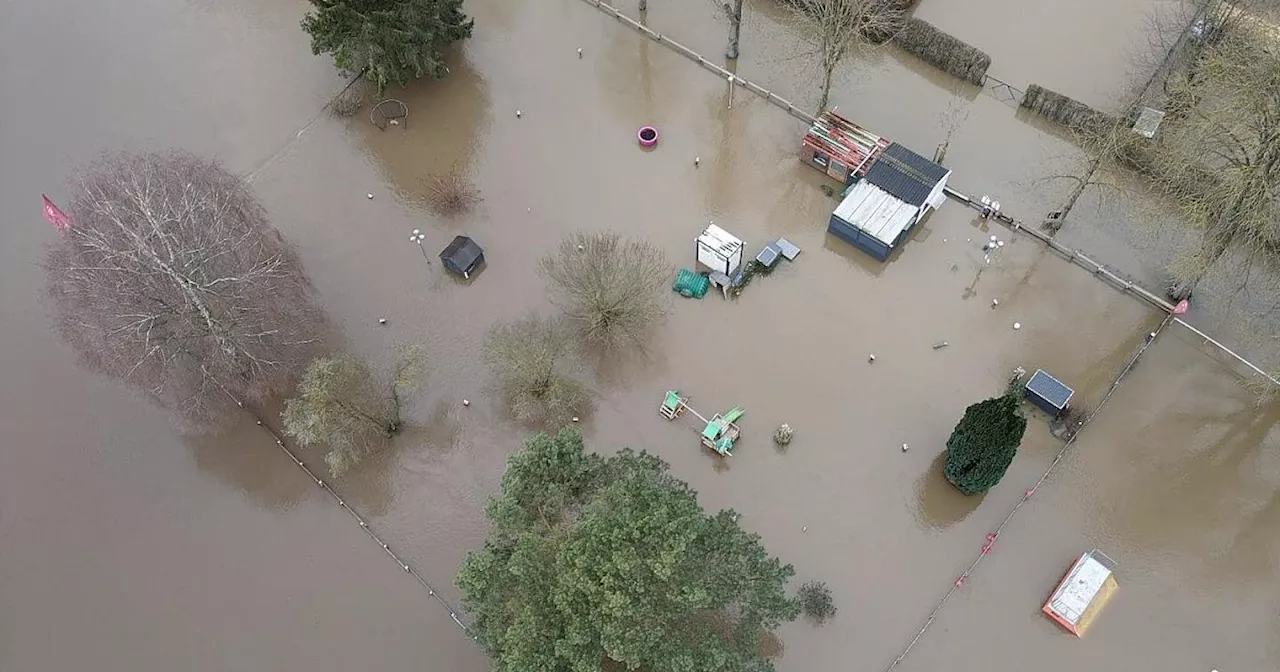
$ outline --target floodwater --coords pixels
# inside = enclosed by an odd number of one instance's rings
[[[739,90],[730,109],[723,82],[577,0],[473,3],[477,35],[453,56],[451,78],[391,93],[409,106],[408,124],[379,132],[361,115],[342,121],[316,112],[343,84],[293,27],[302,3],[138,3],[110,14],[51,3],[3,8],[3,206],[4,446],[0,456],[0,669],[257,669],[335,669],[418,665],[428,657],[465,672],[486,664],[447,615],[251,424],[222,437],[184,441],[161,414],[115,384],[82,372],[47,330],[37,252],[53,235],[35,216],[35,193],[58,190],[64,172],[102,147],[173,144],[220,156],[253,180],[278,227],[296,244],[347,347],[377,364],[388,363],[398,342],[424,343],[433,371],[409,410],[413,425],[388,452],[335,485],[397,552],[452,602],[454,568],[484,534],[482,504],[527,430],[506,421],[480,360],[479,343],[492,323],[550,307],[534,266],[570,230],[612,229],[642,235],[664,247],[677,265],[691,264],[692,238],[712,219],[757,247],[782,234],[805,250],[737,299],[675,300],[648,353],[595,372],[596,405],[582,423],[594,448],[643,447],[664,456],[711,508],[732,507],[799,576],[829,583],[841,613],[823,629],[800,622],[781,628],[781,671],[812,669],[851,659],[869,670],[892,662],[951,583],[1062,446],[1037,416],[1005,483],[981,499],[960,499],[938,474],[938,454],[965,405],[998,392],[1014,367],[1044,368],[1077,389],[1077,404],[1093,406],[1160,316],[1023,238],[948,203],[886,264],[877,264],[823,233],[832,202],[818,190],[823,178],[795,160],[802,124]],[[994,645],[976,636],[951,637],[971,608],[983,618],[1033,619],[1051,575],[1092,543],[1120,560],[1122,592],[1086,641],[1046,632],[1017,639],[1017,647],[1045,670],[1069,670],[1062,649],[1136,669],[1179,654],[1198,654],[1226,671],[1280,661],[1275,627],[1260,626],[1276,571],[1273,464],[1198,469],[1220,434],[1235,432],[1241,446],[1273,440],[1226,369],[1175,336],[1163,336],[1037,497],[907,662],[984,660]],[[1013,214],[1045,212],[1065,190],[1028,179],[1071,145],[992,98],[888,51],[843,73],[835,99],[851,117],[926,154],[940,139],[938,119],[953,100],[971,110],[948,153],[957,188],[993,192]],[[806,106],[803,64],[776,9],[755,2],[744,28],[740,73]],[[745,405],[744,439],[734,459],[718,459],[699,448],[694,426],[662,421],[653,409],[669,386],[691,395],[698,410]],[[713,5],[651,1],[648,23],[711,57],[724,45]],[[423,178],[454,165],[470,171],[486,199],[471,214],[448,221],[426,214],[420,204]],[[463,231],[484,245],[489,266],[468,284],[451,281],[406,238],[422,228],[429,257]],[[41,68],[13,67],[40,28],[72,16],[82,48],[53,52]],[[663,137],[654,152],[636,148],[633,132],[641,124],[658,125]],[[787,451],[775,450],[769,436],[782,421],[797,429]],[[1008,243],[988,264],[978,246],[993,233]],[[1175,499],[1165,479],[1196,479]],[[982,586],[1005,576],[1023,581],[1011,590]],[[108,38],[121,62],[94,58]],[[1222,460],[1257,460],[1226,447]],[[1221,515],[1237,526],[1207,527]]]

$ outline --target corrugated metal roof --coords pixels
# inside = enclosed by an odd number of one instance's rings
[[[913,222],[919,211],[919,207],[905,202],[868,181],[864,180],[855,185],[832,213],[838,218],[854,226],[889,246],[893,246],[900,234]]]
[[[892,143],[882,151],[879,157],[866,173],[865,179],[902,201],[917,206],[924,205],[933,188],[950,173],[947,169],[921,156],[897,143]]]

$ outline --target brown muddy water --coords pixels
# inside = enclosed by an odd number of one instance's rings
[[[111,12],[56,3],[3,7],[5,117],[0,119],[3,156],[4,440],[0,469],[0,669],[340,669],[431,664],[476,671],[486,663],[437,605],[251,425],[214,439],[184,440],[133,394],[77,369],[69,352],[49,336],[36,259],[52,234],[36,217],[35,194],[57,190],[65,170],[103,147],[176,144],[220,156],[253,179],[280,229],[296,244],[349,348],[382,364],[400,341],[426,344],[434,371],[410,412],[414,425],[391,451],[336,485],[405,559],[452,601],[454,567],[484,535],[482,504],[526,430],[505,420],[479,359],[479,344],[489,324],[549,307],[534,265],[568,230],[612,229],[647,236],[688,266],[695,234],[712,219],[758,246],[783,234],[805,251],[736,300],[674,301],[647,354],[595,371],[596,404],[583,428],[600,451],[627,445],[656,451],[699,491],[708,508],[733,507],[799,575],[829,583],[842,611],[823,629],[799,622],[782,628],[780,670],[814,669],[850,659],[871,670],[892,662],[946,589],[1062,445],[1036,417],[1006,483],[980,500],[958,498],[938,475],[937,455],[964,405],[997,392],[1014,366],[1047,369],[1077,389],[1077,404],[1094,404],[1159,316],[1003,228],[989,230],[954,203],[944,206],[888,264],[876,264],[823,232],[832,203],[818,188],[823,178],[795,161],[802,126],[776,108],[738,92],[730,111],[723,84],[666,48],[643,39],[578,0],[473,4],[477,36],[455,55],[451,78],[393,93],[411,108],[407,126],[378,131],[359,116],[346,122],[315,114],[341,83],[293,27],[301,4],[137,3]],[[985,660],[987,630],[952,638],[974,603],[983,619],[1031,618],[1049,585],[980,589],[984,581],[1056,575],[1084,545],[1103,545],[1122,563],[1122,592],[1089,640],[1045,632],[1015,642],[1039,667],[1067,671],[1068,651],[1136,670],[1178,654],[1228,670],[1277,661],[1275,629],[1259,626],[1276,568],[1273,482],[1247,471],[1189,465],[1223,433],[1271,441],[1227,371],[1176,338],[1152,350],[1045,491],[1021,518],[908,662]],[[1071,146],[999,103],[892,53],[847,70],[836,97],[844,112],[926,154],[939,139],[938,118],[952,100],[972,107],[948,154],[959,188],[990,190],[1012,211],[1041,211],[1061,195],[1027,178]],[[785,25],[763,5],[748,17],[739,72],[800,101],[806,90]],[[653,409],[668,386],[690,393],[697,409],[746,405],[742,448],[728,461],[699,450],[694,426],[662,421]],[[469,170],[486,198],[470,216],[442,221],[420,208],[423,177],[456,164]],[[652,1],[649,23],[711,56],[724,36],[710,6]],[[431,257],[460,231],[484,244],[489,266],[466,285],[446,278],[406,238],[421,228]],[[15,68],[18,54],[39,53],[33,35],[61,20],[83,46],[50,54],[39,67]],[[1195,498],[1244,530],[1229,541],[1200,508],[1168,498],[1166,473],[1193,478]],[[641,152],[633,134],[641,123],[661,128],[659,148]],[[790,449],[778,452],[768,437],[781,421],[798,430]],[[992,233],[1008,243],[988,265],[977,245]],[[1252,568],[1207,572],[1205,553],[1222,566]],[[1187,525],[1159,514],[1173,506]]]

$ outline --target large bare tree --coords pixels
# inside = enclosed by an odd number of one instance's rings
[[[847,57],[876,48],[897,34],[904,25],[907,15],[900,3],[893,0],[784,0],[800,28],[800,38],[804,42],[806,55],[817,61],[821,77],[819,114],[827,107],[835,71]]]
[[[141,389],[161,405],[175,410],[190,429],[210,429],[228,418],[239,402],[257,402],[284,392],[310,356],[323,322],[298,259],[269,223],[264,209],[244,181],[213,162],[182,151],[108,154],[88,166],[75,181],[68,211],[72,223],[47,255],[47,272],[61,333],[88,363]]]
[[[540,260],[540,270],[551,286],[553,303],[564,312],[571,328],[589,345],[610,347],[622,345],[642,346],[650,330],[666,313],[666,299],[673,269],[662,250],[646,240],[625,238],[612,232],[570,234],[554,253]]]

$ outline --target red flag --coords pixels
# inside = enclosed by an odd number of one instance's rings
[[[1183,299],[1176,304],[1173,310],[1173,314],[1184,314],[1188,311],[1189,307],[1189,302],[1187,299]]]
[[[54,204],[47,196],[42,194],[43,207],[42,210],[44,218],[61,234],[65,234],[71,225],[71,221],[69,217]]]

